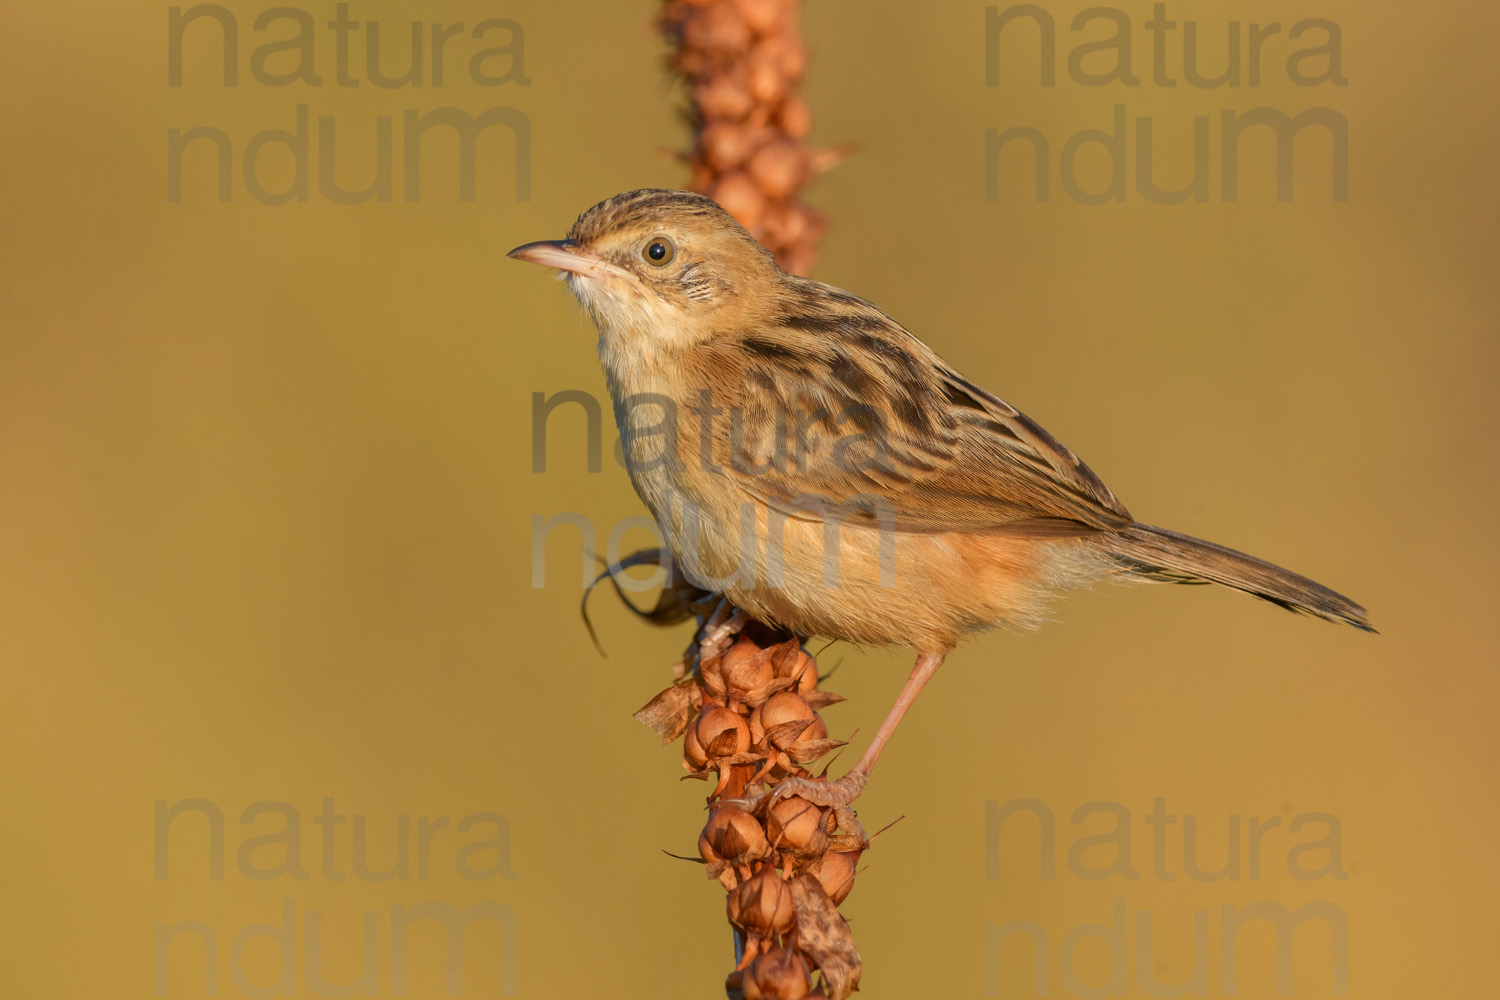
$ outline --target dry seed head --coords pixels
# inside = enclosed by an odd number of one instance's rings
[[[757,720],[761,736],[757,737],[753,727],[751,733],[752,739],[759,739],[769,735],[773,744],[780,749],[784,749],[806,736],[818,720],[817,714],[800,695],[788,690],[771,695],[752,718],[752,728]],[[826,737],[826,726],[821,730]]]
[[[789,0],[739,0],[737,5],[740,13],[752,30],[763,35],[784,30],[789,23],[795,4]]]
[[[860,852],[845,852],[830,850],[809,864],[807,871],[814,875],[835,904],[841,904],[852,891]]]
[[[768,811],[766,829],[771,845],[778,850],[788,852],[799,858],[810,858],[822,853],[827,847],[829,840],[822,811],[812,802],[797,796],[788,796],[775,803]]]
[[[747,967],[742,982],[744,1000],[804,1000],[811,990],[808,962],[792,947],[780,947],[762,954]]]
[[[699,135],[699,148],[707,165],[719,171],[726,171],[744,163],[754,148],[753,137],[747,129],[721,121],[707,124]]]
[[[746,118],[754,107],[754,101],[745,82],[739,75],[728,72],[718,72],[701,80],[693,89],[693,101],[707,119],[722,119],[737,122]]]
[[[737,170],[724,173],[713,185],[709,195],[747,228],[755,228],[760,225],[766,210],[766,198],[764,193],[746,173]]]
[[[811,126],[808,108],[798,95],[808,58],[795,23],[800,0],[666,0],[659,22],[673,49],[669,63],[690,87],[692,106],[689,118],[699,130],[699,139],[687,158],[692,189],[712,196],[752,232],[785,269],[801,274],[808,272],[826,226],[825,218],[800,200],[801,192],[820,168],[820,156],[803,145]]]
[[[708,5],[687,20],[683,27],[682,38],[684,45],[690,49],[714,56],[732,56],[749,48],[752,36],[750,26],[733,4],[718,3]]]
[[[696,672],[705,692],[704,702],[713,701],[722,704],[726,697],[727,687],[721,671],[722,657],[718,656],[700,657]]]
[[[692,729],[704,755],[709,759],[726,757],[747,751],[750,746],[750,729],[744,718],[737,713],[723,707],[706,705]]]
[[[748,58],[746,76],[748,92],[759,105],[774,105],[785,96],[790,83],[781,70],[779,51],[773,46],[763,43],[752,50]]]
[[[790,888],[777,874],[773,866],[767,863],[751,878],[741,883],[728,897],[727,908],[730,922],[750,933],[764,938],[787,933],[792,927],[795,917],[794,901]]]
[[[771,695],[761,707],[761,723],[767,730],[789,722],[804,721],[812,721],[816,713],[799,694],[788,690]]]
[[[789,197],[807,180],[809,172],[809,157],[791,139],[780,139],[763,144],[751,157],[747,165],[750,175],[770,198],[780,201]]]
[[[811,126],[811,114],[805,102],[794,95],[787,98],[777,111],[776,124],[788,135],[796,139],[802,139],[809,133]]]
[[[700,834],[697,844],[701,859],[707,864],[714,864],[722,862],[723,858],[715,851],[708,837],[708,832],[706,827]]]
[[[688,727],[684,734],[684,746],[683,759],[684,767],[691,772],[700,772],[707,766],[708,760],[707,754],[697,735],[696,718]]]
[[[814,740],[828,739],[828,730],[826,724],[820,715],[814,712],[814,717],[811,724],[798,738],[796,742],[804,742]]]
[[[776,678],[769,653],[747,638],[743,638],[723,654],[720,669],[730,696],[740,701],[748,701],[762,695],[765,689]]]
[[[735,864],[746,864],[766,856],[769,846],[765,832],[757,820],[743,810],[733,806],[721,806],[713,810],[704,829],[704,834],[713,852],[722,860]]]
[[[776,648],[771,659],[778,678],[796,679],[796,690],[805,693],[816,689],[818,681],[817,667],[813,657],[791,641]],[[800,220],[799,225],[806,225],[811,213],[802,205],[788,211]]]

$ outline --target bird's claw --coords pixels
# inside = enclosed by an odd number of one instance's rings
[[[704,625],[699,642],[701,660],[708,660],[721,656],[731,643],[730,640],[742,630],[748,619],[744,612],[738,608],[730,608],[726,599],[721,604],[714,614]]]

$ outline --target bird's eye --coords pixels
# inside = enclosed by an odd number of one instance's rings
[[[663,266],[673,259],[675,249],[671,241],[665,237],[655,237],[646,244],[643,250],[643,256],[650,263],[656,266]]]

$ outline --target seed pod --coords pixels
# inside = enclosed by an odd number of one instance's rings
[[[712,656],[699,659],[696,672],[706,693],[707,699],[723,703],[725,699],[727,688],[722,672],[722,656]]]
[[[713,810],[704,829],[704,836],[712,850],[718,857],[734,864],[746,864],[765,856],[769,848],[765,833],[758,821],[743,810],[733,806],[722,806]]]
[[[769,736],[771,743],[781,749],[791,745],[803,736],[817,718],[816,714],[798,694],[787,690],[771,696],[760,708],[759,720],[764,736]]]
[[[743,717],[729,709],[714,705],[706,705],[693,728],[699,744],[708,759],[720,758],[747,751],[750,745],[750,734],[748,725]]]
[[[721,119],[737,122],[747,116],[755,105],[742,80],[730,72],[720,72],[706,77],[695,85],[693,93],[694,102],[707,119]]]
[[[723,861],[709,840],[707,828],[700,833],[697,844],[700,856],[706,864],[718,863]]]
[[[745,701],[757,694],[763,695],[764,688],[773,681],[775,676],[769,653],[748,639],[743,638],[723,654],[721,669],[729,695],[741,701]]]
[[[789,641],[777,647],[772,655],[772,662],[777,677],[797,680],[795,690],[805,693],[816,689],[818,680],[816,663],[812,656],[793,641]],[[796,217],[787,221],[787,225],[801,236],[813,228],[815,212],[806,206],[794,203],[788,206],[788,214]]]
[[[809,231],[809,219],[807,213],[798,205],[794,203],[786,205],[781,221],[782,240],[789,245],[795,245],[806,239]],[[798,677],[798,690],[810,690],[816,683],[816,670],[809,668]],[[812,684],[806,684],[810,676]]]
[[[705,126],[698,138],[703,157],[714,170],[722,172],[741,165],[748,157],[753,148],[750,131],[732,123],[724,121],[715,121]]]
[[[782,34],[775,37],[780,41],[779,52],[781,70],[791,80],[800,81],[804,73],[806,65],[806,51],[804,46],[796,36],[791,34]]]
[[[793,9],[793,4],[787,0],[738,0],[737,6],[741,15],[749,26],[755,33],[763,35],[783,30]]]
[[[797,693],[784,691],[771,696],[761,708],[761,724],[768,729],[791,721],[809,721],[815,717],[814,711]]]
[[[748,48],[751,41],[750,27],[733,4],[717,3],[702,8],[687,18],[683,26],[683,42],[687,48],[700,50],[718,56],[731,56]]]
[[[708,758],[703,746],[697,735],[696,719],[693,724],[689,725],[684,734],[683,764],[686,769],[695,773],[701,771],[707,766]]]
[[[808,978],[809,969],[806,960],[791,947],[783,947],[761,954],[747,967],[742,982],[744,1000],[803,1000],[811,990]]]
[[[824,851],[829,843],[822,810],[810,801],[796,796],[789,796],[775,803],[768,812],[766,830],[770,842],[776,849],[789,852],[800,858],[814,857]]]
[[[760,225],[766,206],[765,195],[752,179],[742,171],[733,171],[723,175],[714,186],[710,196],[746,227],[753,230]]]
[[[811,116],[809,108],[801,98],[793,94],[784,100],[778,109],[776,119],[777,123],[784,132],[795,139],[804,139],[811,130]]]
[[[829,850],[809,864],[807,871],[815,877],[836,905],[842,904],[852,890],[860,852],[845,852]]]
[[[746,84],[749,93],[757,103],[769,105],[779,102],[786,94],[792,83],[782,72],[780,64],[780,54],[774,46],[763,43],[751,50],[746,62]]]
[[[807,155],[790,139],[779,139],[762,145],[751,157],[747,165],[748,171],[770,198],[779,200],[787,198],[794,194],[809,176]]]
[[[773,866],[767,863],[754,876],[743,882],[728,896],[727,907],[730,922],[750,933],[762,937],[785,934],[791,928],[795,917],[794,901],[790,887],[777,875]]]
[[[798,743],[815,740],[823,740],[828,738],[828,730],[826,724],[820,715],[814,712],[814,717],[811,724],[796,738]]]
[[[777,260],[788,273],[799,274],[805,274],[810,271],[816,258],[816,251],[813,245],[806,243],[783,249],[777,256]]]

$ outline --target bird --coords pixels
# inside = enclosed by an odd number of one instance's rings
[[[843,808],[862,793],[881,754],[921,691],[960,640],[989,628],[1030,629],[1045,623],[1054,596],[1103,581],[1219,584],[1300,613],[1374,633],[1364,607],[1317,582],[1232,549],[1138,521],[1088,466],[1029,416],[964,376],[875,304],[850,292],[783,270],[745,228],[710,197],[680,190],[644,188],[613,196],[579,215],[564,239],[525,243],[507,256],[555,269],[599,331],[598,348],[632,484],[657,522],[676,565],[693,585],[721,595],[739,612],[802,636],[912,649],[916,662],[894,705],[858,762],[839,779],[794,777],[780,781],[775,792]]]

